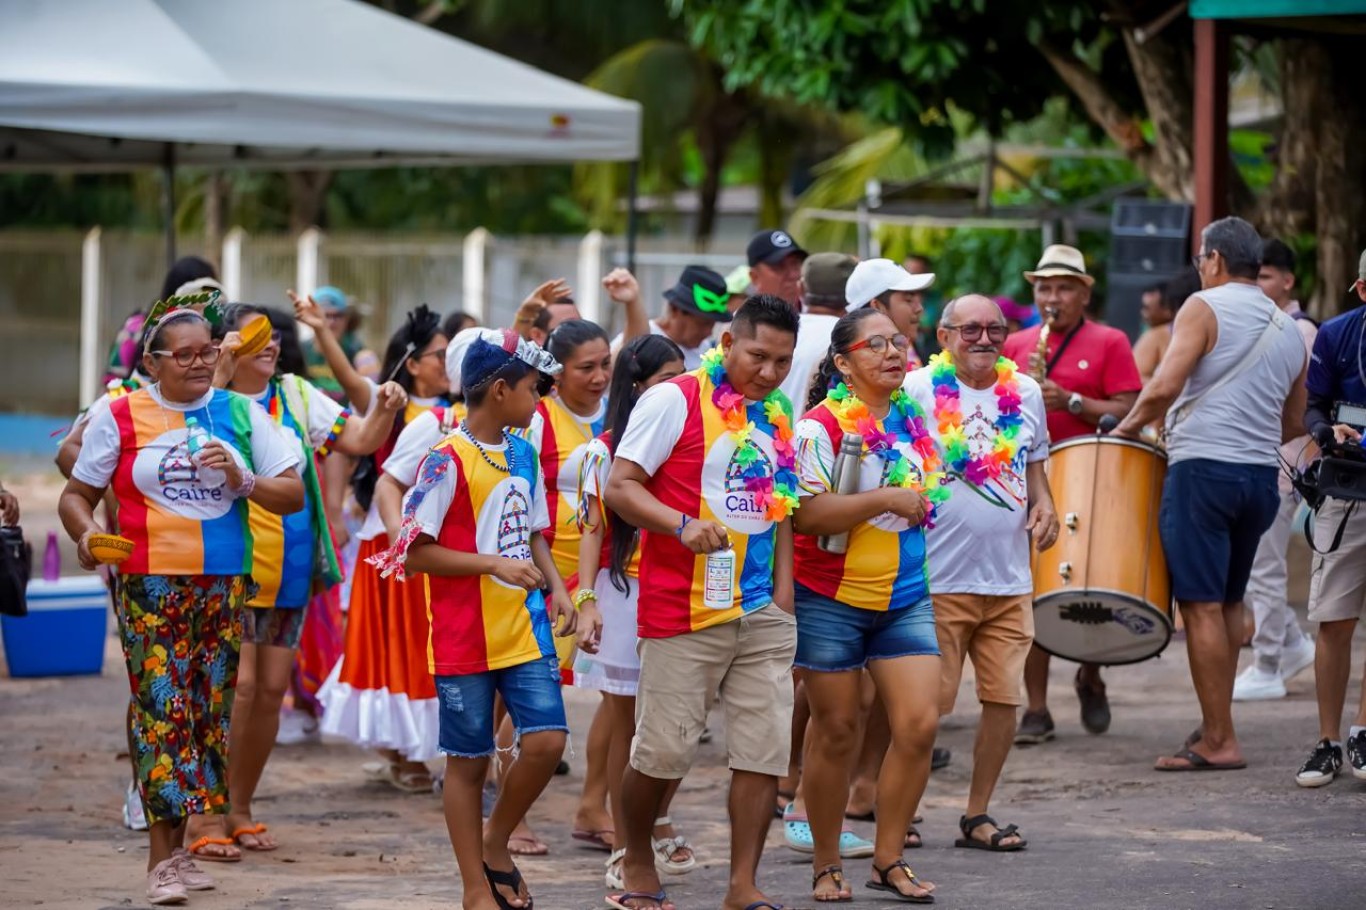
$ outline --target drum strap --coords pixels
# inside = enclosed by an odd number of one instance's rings
[[[1340,547],[1347,523],[1355,512],[1358,503],[1354,501],[1347,506],[1329,547],[1326,551],[1319,551],[1314,542],[1313,529],[1315,522],[1313,516],[1305,524],[1304,534],[1306,541],[1313,552],[1320,555],[1331,554]]]

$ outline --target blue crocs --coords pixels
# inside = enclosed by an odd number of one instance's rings
[[[799,813],[790,805],[783,814],[784,836],[786,845],[794,851],[805,854],[813,854],[815,848],[813,835],[807,817]],[[866,858],[874,855],[874,843],[858,836],[846,826],[841,832],[839,843],[839,854],[841,858]]]

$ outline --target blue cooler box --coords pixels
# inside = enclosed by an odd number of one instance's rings
[[[0,628],[10,674],[14,677],[37,677],[100,674],[103,666],[109,607],[109,592],[100,576],[92,575],[59,578],[56,582],[30,581],[27,590],[28,616],[21,618],[0,615]]]

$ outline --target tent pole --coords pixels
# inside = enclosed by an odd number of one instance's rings
[[[176,204],[174,183],[176,164],[174,143],[168,141],[164,145],[162,162],[163,180],[163,191],[162,195],[166,253],[168,270],[176,262],[176,241],[175,218]]]
[[[628,187],[627,262],[627,269],[634,274],[636,269],[636,248],[638,228],[638,209],[637,202],[639,161],[632,161],[629,168]]]

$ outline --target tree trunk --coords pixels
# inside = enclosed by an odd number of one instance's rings
[[[1280,45],[1282,126],[1272,153],[1277,172],[1261,201],[1254,221],[1265,234],[1283,238],[1312,231],[1315,221],[1317,169],[1317,130],[1325,112],[1326,95],[1331,91],[1332,68],[1328,50],[1321,42],[1303,39],[1284,39]]]
[[[1165,30],[1141,43],[1136,40],[1132,29],[1124,28],[1122,32],[1128,55],[1154,131],[1156,141],[1145,172],[1168,199],[1190,201],[1194,199],[1193,166],[1194,124],[1192,61],[1188,46],[1180,40],[1189,35],[1189,23],[1170,24]]]
[[[332,172],[325,170],[302,171],[286,171],[289,200],[289,223],[291,232],[297,234],[312,226],[322,226],[323,205],[332,179]]]
[[[1323,92],[1324,102],[1314,145],[1318,161],[1314,183],[1317,210],[1318,264],[1319,283],[1313,298],[1312,309],[1322,317],[1329,317],[1359,304],[1359,299],[1346,297],[1347,286],[1357,278],[1358,257],[1366,241],[1366,128],[1363,124],[1366,108],[1359,96],[1360,79],[1358,61],[1359,48],[1348,42],[1333,42],[1326,47],[1331,79]]]
[[[703,177],[698,189],[698,214],[694,234],[694,243],[697,250],[706,251],[714,231],[723,168],[731,149],[747,124],[747,111],[739,96],[724,93],[720,86],[720,72],[712,71],[716,81],[717,100],[712,108],[699,118],[695,130],[695,139],[703,159]]]
[[[230,183],[221,171],[212,171],[205,178],[204,224],[205,232],[205,247],[210,259],[219,263],[229,216],[229,201]]]

